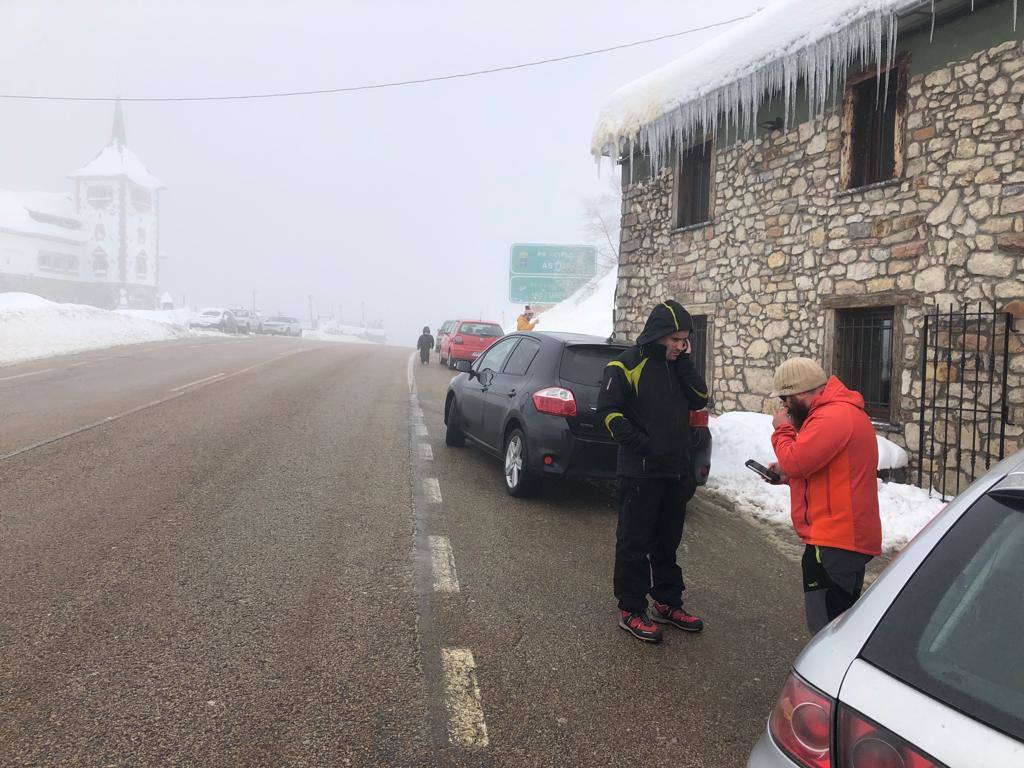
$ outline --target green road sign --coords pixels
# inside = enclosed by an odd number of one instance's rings
[[[509,296],[511,302],[547,304],[556,303],[563,300],[596,275],[596,251],[594,247],[583,245],[535,244],[513,244],[510,249]]]

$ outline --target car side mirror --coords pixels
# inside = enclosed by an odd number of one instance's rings
[[[470,373],[472,376],[472,366],[470,362],[466,360],[457,360],[455,367],[457,371],[464,373]]]

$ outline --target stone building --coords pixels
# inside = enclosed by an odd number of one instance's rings
[[[701,358],[713,390],[715,410],[771,411],[778,405],[768,399],[774,367],[792,354],[814,357],[864,395],[878,432],[909,449],[912,473],[952,491],[1020,445],[1024,424],[1024,322],[1013,324],[1024,312],[1024,49],[1014,3],[946,0],[935,4],[898,0],[875,4],[851,0],[844,14],[822,17],[808,4],[799,19],[782,0],[670,65],[613,94],[595,131],[594,152],[621,161],[624,192],[615,335],[635,338],[652,303],[673,296],[696,315]],[[725,56],[722,51],[749,51],[749,57]],[[773,32],[788,17],[784,35]]]

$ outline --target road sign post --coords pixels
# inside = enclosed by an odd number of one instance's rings
[[[518,243],[512,245],[510,251],[509,286],[509,300],[514,303],[553,304],[562,301],[596,276],[596,250],[593,246],[578,245]]]

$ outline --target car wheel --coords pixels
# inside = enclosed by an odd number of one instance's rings
[[[447,366],[450,370],[454,370],[456,366],[456,361],[450,353],[447,362]]]
[[[504,475],[506,492],[515,497],[522,497],[530,495],[536,491],[539,483],[539,478],[528,469],[527,443],[525,433],[517,428],[511,431],[506,440],[504,459]]]
[[[222,320],[219,325],[219,329],[221,333],[225,333],[227,332],[226,327],[226,323]]]
[[[463,447],[465,444],[465,435],[461,428],[460,415],[458,410],[457,401],[453,399],[449,408],[446,424],[445,442],[447,446],[454,447]]]

